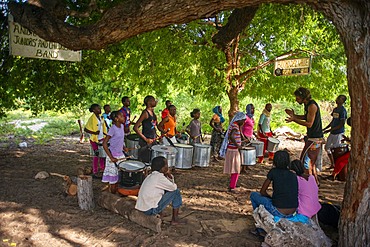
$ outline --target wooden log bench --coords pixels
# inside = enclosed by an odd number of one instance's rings
[[[110,193],[111,192],[103,191],[98,199],[98,205],[113,212],[126,217],[131,221],[136,223],[144,227],[152,230],[156,232],[161,232],[161,227],[162,221],[158,215],[152,216],[145,215],[144,213],[139,211],[135,209],[136,197],[129,196],[127,197],[123,197],[119,195]]]

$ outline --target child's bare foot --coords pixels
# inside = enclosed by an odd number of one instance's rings
[[[184,219],[180,219],[182,220],[178,219],[174,220],[176,219],[172,219],[171,224],[172,225],[183,225],[187,224],[187,221]]]

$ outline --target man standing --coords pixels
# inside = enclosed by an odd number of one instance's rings
[[[269,104],[266,104],[261,115],[260,116],[258,124],[258,136],[260,140],[264,142],[263,154],[264,153],[265,154],[267,147],[268,141],[268,137],[272,137],[273,135],[273,133],[270,126],[271,118],[271,113],[272,107],[271,103],[267,103]],[[269,160],[271,160],[273,159],[274,153],[270,152],[269,153]]]
[[[122,108],[118,111],[122,112],[125,119],[124,128],[125,135],[129,135],[130,134],[130,130],[131,120],[130,121],[131,111],[129,107],[130,105],[130,100],[128,96],[124,96],[122,99]]]
[[[339,146],[343,137],[345,127],[344,127],[347,116],[347,114],[346,110],[343,106],[346,100],[346,96],[344,95],[339,95],[336,100],[337,107],[333,110],[332,114],[331,114],[333,118],[329,125],[327,126],[323,129],[324,133],[324,134],[330,132],[329,137],[328,135],[326,146],[325,144],[325,149],[330,159],[331,164],[329,168],[334,168],[334,158],[331,151],[331,148],[335,148]]]
[[[314,175],[316,181],[319,186],[319,183],[316,172],[316,165],[321,162],[321,158],[320,158],[323,139],[322,124],[321,118],[320,109],[318,105],[311,97],[310,91],[306,88],[300,87],[294,93],[296,100],[299,104],[304,104],[304,115],[296,115],[292,109],[285,109],[285,112],[290,116],[285,120],[289,123],[290,122],[294,122],[307,128],[307,134],[305,137],[305,145],[302,151],[300,159],[304,165],[305,169],[308,169],[310,175]]]

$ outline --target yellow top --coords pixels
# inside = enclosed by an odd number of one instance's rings
[[[85,126],[85,128],[93,132],[95,132],[99,130],[99,121],[95,114],[92,114],[90,118],[88,120]],[[102,138],[98,138],[99,135],[94,134],[90,134],[90,140],[97,143],[98,141],[99,143],[99,139],[103,139],[104,138],[104,134],[108,133],[107,132],[105,121],[100,121],[102,125],[103,133],[100,133],[100,136],[102,136]]]

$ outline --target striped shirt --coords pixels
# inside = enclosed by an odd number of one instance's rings
[[[229,137],[228,144],[227,148],[233,149],[237,149],[241,144],[241,136],[240,129],[239,125],[235,122],[233,123],[232,123],[229,129]],[[231,140],[231,135],[230,135],[233,130],[236,130],[233,132],[233,136],[235,140],[238,145],[237,147]]]

